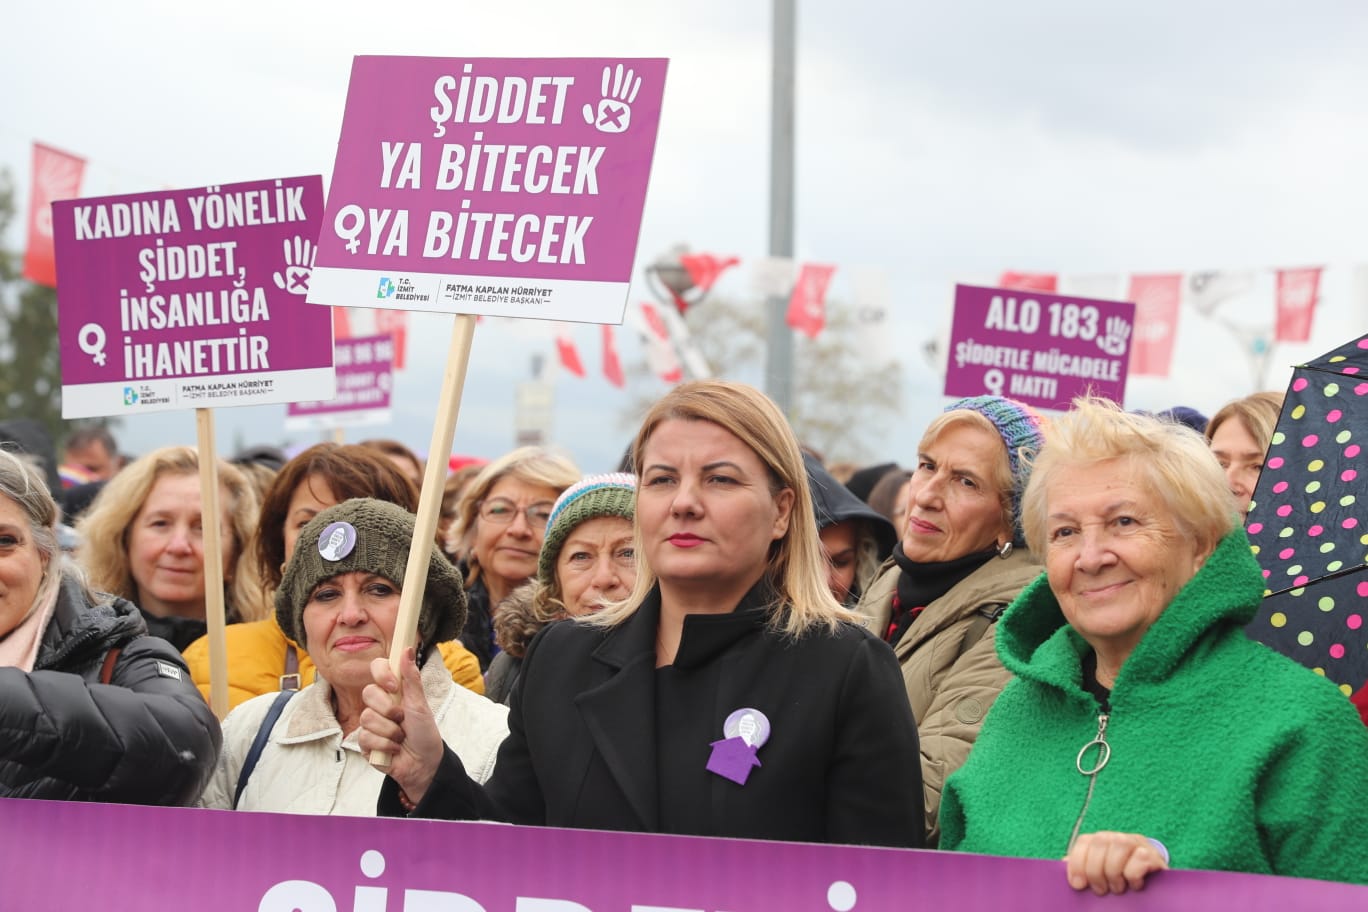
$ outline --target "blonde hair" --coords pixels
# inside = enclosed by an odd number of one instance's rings
[[[768,468],[772,496],[788,488],[795,494],[786,535],[772,544],[765,576],[776,597],[769,607],[769,626],[776,631],[795,638],[819,628],[834,632],[841,621],[854,621],[856,616],[837,602],[827,585],[826,562],[820,543],[806,469],[797,441],[784,415],[763,393],[748,385],[724,380],[698,380],[679,385],[651,406],[631,446],[631,462],[639,477],[644,450],[657,427],[667,420],[704,421],[720,426],[746,444]],[[582,622],[605,627],[619,625],[633,615],[655,586],[657,577],[644,560],[639,523],[635,523],[635,544],[638,560],[636,584],[626,600],[585,618]]]
[[[1113,459],[1126,459],[1140,481],[1159,499],[1182,531],[1195,540],[1198,550],[1210,550],[1235,527],[1235,513],[1224,473],[1201,435],[1180,423],[1159,420],[1150,416],[1125,412],[1114,402],[1096,398],[1076,398],[1070,411],[1052,421],[1045,433],[1045,444],[1036,459],[1022,502],[1023,523],[1028,547],[1037,554],[1045,554],[1049,487],[1059,471]]]
[[[466,555],[469,569],[466,580],[467,587],[479,578],[480,567],[473,546],[480,504],[496,484],[505,477],[512,477],[526,484],[553,488],[558,495],[581,479],[581,473],[569,457],[545,447],[524,445],[485,465],[463,491],[457,505],[457,515],[448,533],[449,550]]]
[[[199,474],[199,455],[193,447],[175,446],[158,449],[135,460],[107,483],[77,527],[83,539],[80,556],[94,587],[137,602],[137,587],[131,572],[128,551],[128,532],[157,481],[163,477]],[[258,504],[253,486],[239,469],[221,458],[217,462],[218,480],[229,496],[220,509],[231,521],[232,557],[223,570],[227,579],[225,613],[229,621],[261,620],[272,612],[264,594],[249,544],[258,527]]]
[[[925,452],[943,432],[955,426],[971,426],[989,435],[998,444],[993,448],[997,456],[993,461],[987,481],[994,489],[998,497],[1002,511],[1002,528],[1010,537],[1015,535],[1019,491],[1012,473],[1009,453],[1001,432],[984,414],[968,409],[955,409],[941,414],[931,421],[924,432],[918,446],[919,453]]]
[[[1231,401],[1218,410],[1208,423],[1205,432],[1206,441],[1210,442],[1220,425],[1233,418],[1238,420],[1255,441],[1261,451],[1267,451],[1279,417],[1285,396],[1284,392],[1264,391]]]

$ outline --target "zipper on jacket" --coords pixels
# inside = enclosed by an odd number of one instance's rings
[[[1071,850],[1074,843],[1077,838],[1090,804],[1098,774],[1109,762],[1111,750],[1105,738],[1109,714],[1104,712],[1098,715],[1098,729],[1095,737],[1081,748],[1076,759],[1076,767],[1081,775],[1088,777],[1088,786],[1083,805],[1076,820],[1066,848],[1066,853]],[[1089,765],[1086,755],[1094,746],[1098,750],[1095,758]]]

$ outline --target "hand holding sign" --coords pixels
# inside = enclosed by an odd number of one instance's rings
[[[584,104],[583,113],[586,122],[595,126],[601,133],[621,133],[626,131],[630,125],[631,113],[630,105],[634,102],[642,82],[641,77],[635,75],[632,69],[625,69],[619,63],[615,69],[611,66],[604,66],[602,77],[602,97],[596,107],[589,104]]]

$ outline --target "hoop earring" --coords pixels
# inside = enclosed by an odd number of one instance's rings
[[[1013,551],[1013,542],[1009,540],[998,547],[997,552],[998,558],[1005,559],[1009,557]]]

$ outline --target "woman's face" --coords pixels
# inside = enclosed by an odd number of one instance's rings
[[[607,603],[624,599],[631,590],[636,578],[632,523],[623,517],[605,516],[586,520],[574,528],[564,542],[557,558],[555,573],[567,614],[574,617],[597,611]]]
[[[555,488],[529,483],[513,476],[504,476],[497,480],[483,499],[476,525],[473,552],[482,572],[498,577],[510,588],[520,585],[536,573],[538,558],[544,535],[546,522],[559,492]]]
[[[660,423],[649,437],[642,454],[637,514],[646,561],[664,585],[716,593],[724,600],[738,599],[762,576],[768,563],[770,546],[786,534],[795,497],[791,488],[771,494],[770,474],[759,456],[735,435],[716,424],[700,420],[669,419]]]
[[[132,522],[127,535],[128,560],[139,606],[154,616],[205,617],[205,591],[203,538],[199,476],[192,473],[159,476]],[[225,581],[231,578],[235,553],[229,507],[230,495],[226,489],[220,489],[221,519],[220,537]]]
[[[1212,436],[1210,447],[1224,471],[1237,509],[1243,519],[1247,517],[1253,492],[1262,471],[1265,453],[1239,417],[1233,416],[1220,424]]]
[[[21,623],[32,607],[46,564],[33,539],[27,515],[19,505],[5,496],[0,496],[0,636],[5,636]]]
[[[302,613],[302,617],[309,656],[316,664],[319,674],[336,689],[352,691],[357,694],[371,681],[370,664],[374,658],[388,656],[393,638],[401,593],[399,587],[384,577],[359,570],[339,575],[319,583],[310,595]]]
[[[858,523],[854,520],[846,520],[823,527],[818,532],[827,563],[827,581],[833,596],[844,605],[854,583],[858,564]]]
[[[1046,566],[1048,581],[1069,624],[1100,654],[1109,656],[1114,671],[1209,555],[1211,549],[1201,550],[1175,525],[1165,504],[1136,475],[1127,459],[1113,459],[1079,466],[1061,466],[1052,473],[1046,491]]]
[[[319,513],[335,505],[339,502],[327,480],[322,475],[312,474],[305,477],[296,487],[288,504],[283,532],[284,542],[284,558],[287,563],[294,552],[295,544],[303,527]]]
[[[1013,532],[1006,522],[1003,506],[1004,493],[994,485],[995,469],[1006,456],[1005,446],[997,435],[971,424],[959,423],[948,426],[918,454],[917,465],[909,481],[902,543],[905,556],[918,563],[949,561],[1011,541]]]

